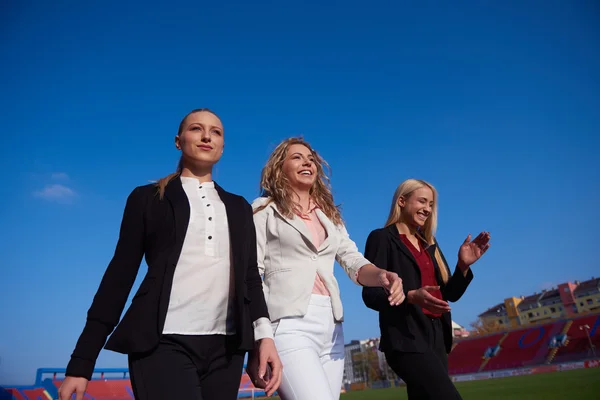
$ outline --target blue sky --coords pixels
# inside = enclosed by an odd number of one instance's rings
[[[335,200],[341,204],[349,232],[362,251],[368,232],[383,225],[395,187],[410,176],[429,180],[440,192],[439,241],[451,264],[465,235],[487,229],[492,235],[492,248],[474,268],[475,279],[464,297],[452,307],[454,320],[467,326],[479,313],[510,295],[525,295],[563,281],[588,279],[600,270],[592,238],[599,222],[600,168],[598,153],[600,126],[600,30],[598,4],[592,1],[449,2],[347,2],[325,5],[315,2],[247,2],[200,5],[196,2],[169,1],[163,5],[76,2],[8,1],[0,18],[0,47],[2,58],[0,109],[0,167],[4,174],[0,198],[0,253],[2,257],[0,301],[0,383],[31,384],[37,367],[64,367],[83,326],[86,312],[115,246],[125,199],[133,188],[172,172],[179,157],[172,143],[180,118],[193,108],[209,107],[221,115],[225,128],[226,150],[214,177],[224,187],[251,200],[257,196],[260,170],[273,147],[285,137],[303,134],[331,165]],[[346,310],[345,340],[377,336],[377,315],[363,306],[359,291],[338,267],[337,273]],[[102,351],[98,367],[126,367],[125,356]]]

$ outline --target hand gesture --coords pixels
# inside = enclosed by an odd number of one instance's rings
[[[430,292],[435,291],[441,288],[438,286],[425,286],[417,290],[412,290],[408,292],[408,299],[409,303],[415,304],[435,314],[442,314],[451,310],[449,304],[445,301],[437,298],[433,296]]]
[[[396,273],[385,270],[382,270],[379,275],[380,286],[384,288],[389,294],[388,300],[392,306],[399,305],[405,300],[405,296],[401,279]]]
[[[459,249],[458,259],[459,261],[459,265],[463,269],[467,268],[478,260],[487,250],[490,246],[490,232],[482,232],[471,242],[471,235],[469,234]]]
[[[71,400],[73,394],[76,394],[76,400],[83,400],[86,389],[88,384],[88,379],[81,377],[77,377],[67,376],[62,383],[59,389],[59,400]]]
[[[265,390],[267,396],[271,397],[281,384],[282,365],[275,347],[273,339],[267,338],[261,340],[258,350],[252,351],[249,356],[246,371],[255,387]]]

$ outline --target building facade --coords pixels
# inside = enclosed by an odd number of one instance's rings
[[[344,384],[349,384],[359,381],[355,377],[354,371],[353,358],[354,354],[361,351],[360,341],[356,340],[352,340],[351,342],[345,345],[345,352],[344,367],[343,380]]]
[[[353,340],[349,343],[345,345],[345,353],[343,383],[346,385],[361,383],[369,384],[371,382],[385,380],[394,380],[399,379],[392,369],[388,365],[384,354],[379,350],[380,338],[372,338],[361,340]],[[470,334],[465,328],[453,321],[452,322],[452,333],[454,337],[466,337]]]
[[[569,282],[563,283],[554,288],[527,296],[505,298],[503,303],[497,304],[478,316],[487,331],[503,330],[549,322],[556,319],[571,318],[578,315],[600,311],[600,278],[593,278],[584,282]]]

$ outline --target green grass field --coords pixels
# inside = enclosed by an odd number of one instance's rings
[[[455,383],[464,400],[490,400],[499,399],[522,400],[540,399],[547,400],[558,399],[556,400],[600,399],[600,368],[592,368],[534,375],[513,377],[467,382],[461,382]],[[380,389],[350,392],[342,395],[341,400],[402,400],[407,399],[406,390],[402,388],[392,388],[390,389]]]

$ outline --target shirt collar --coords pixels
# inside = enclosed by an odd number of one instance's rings
[[[300,212],[296,212],[296,213],[299,217],[303,219],[310,220],[311,218],[311,214],[318,208],[319,208],[317,204],[314,202],[312,198],[309,201],[309,208],[306,212],[302,213]]]
[[[183,177],[182,175],[181,180],[183,185],[188,186],[198,187],[201,186],[205,188],[214,188],[215,186],[214,181],[210,181],[201,183],[200,182],[197,178],[191,177]]]

